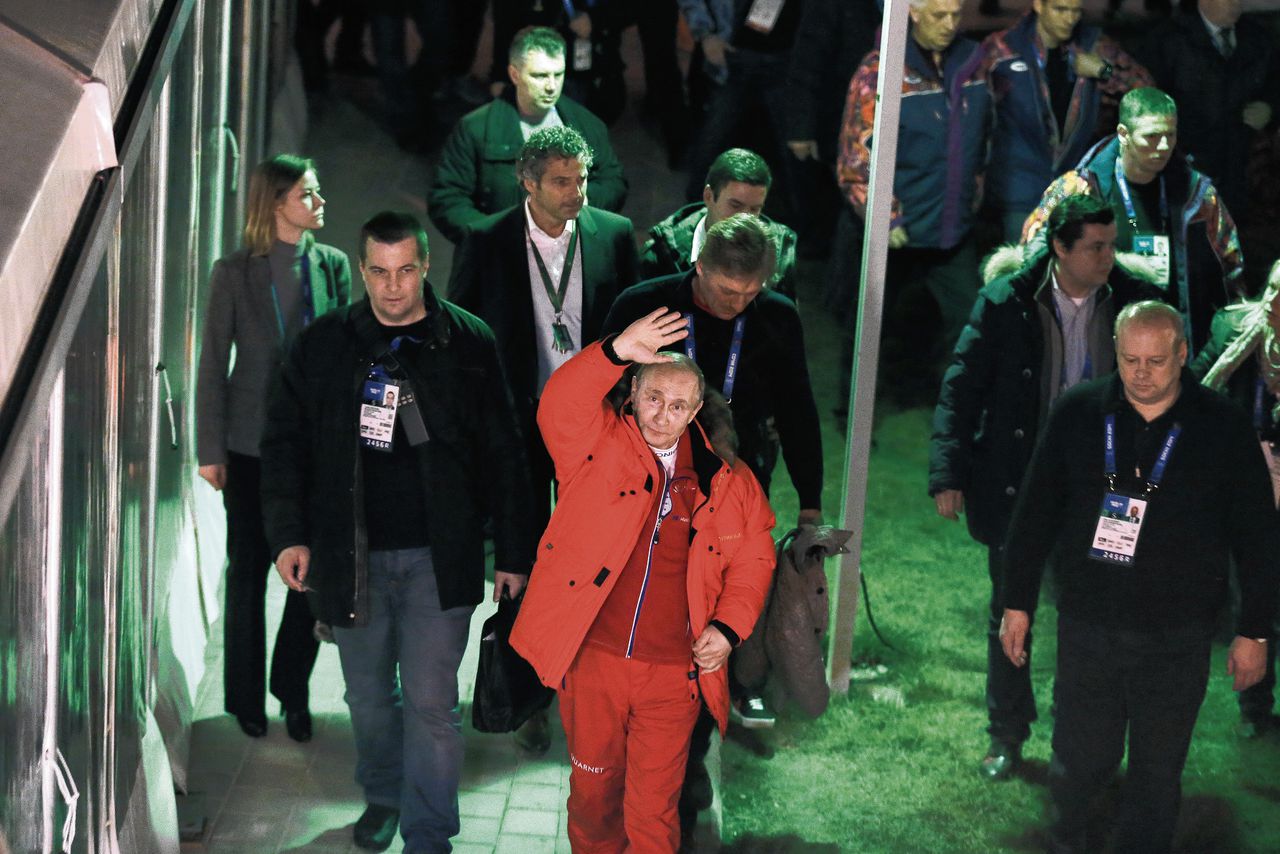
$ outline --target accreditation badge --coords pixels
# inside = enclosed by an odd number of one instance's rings
[[[1100,561],[1127,566],[1132,566],[1141,529],[1146,517],[1147,501],[1118,492],[1108,492],[1104,497],[1098,522],[1090,550],[1089,557]]]
[[[390,380],[370,380],[365,381],[362,394],[359,423],[360,440],[363,447],[390,453],[392,449],[397,408],[400,402],[400,391],[399,384]]]
[[[1170,239],[1167,235],[1159,234],[1135,234],[1133,241],[1133,252],[1145,258],[1155,271],[1161,287],[1168,288],[1171,278],[1171,248]]]
[[[753,0],[745,22],[746,26],[765,35],[771,33],[778,20],[786,0]]]

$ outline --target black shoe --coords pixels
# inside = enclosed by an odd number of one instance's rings
[[[267,721],[265,715],[257,717],[242,715],[236,715],[236,719],[241,730],[247,735],[254,738],[258,738],[264,736],[267,731]]]
[[[369,804],[354,826],[353,835],[355,845],[360,848],[375,851],[382,851],[388,848],[395,839],[400,813],[399,809],[373,804]]]
[[[309,710],[305,709],[294,711],[284,710],[286,729],[291,739],[298,742],[309,742],[312,737],[312,722]]]
[[[979,771],[982,776],[991,781],[1002,781],[1011,777],[1021,758],[1021,742],[1011,742],[1000,739],[993,738],[986,754],[981,761]]]

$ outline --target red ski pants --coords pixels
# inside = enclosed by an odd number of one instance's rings
[[[701,705],[696,682],[690,675],[693,665],[651,664],[628,659],[584,644],[567,674],[558,699],[572,765],[568,806],[568,835],[574,854],[674,854],[681,840],[676,806],[683,783],[691,733]]]

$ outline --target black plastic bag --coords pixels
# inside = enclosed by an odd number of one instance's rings
[[[504,595],[499,601],[498,610],[484,622],[479,653],[479,661],[472,706],[472,723],[477,731],[490,733],[513,732],[535,712],[549,705],[554,695],[553,690],[541,684],[534,670],[510,645],[510,635],[520,605]]]

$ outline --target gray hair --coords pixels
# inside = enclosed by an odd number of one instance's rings
[[[696,378],[698,385],[696,400],[701,401],[704,395],[706,387],[705,378],[703,372],[694,360],[682,353],[671,352],[663,354],[670,357],[669,361],[641,364],[637,364],[633,380],[637,389],[643,384],[644,378],[650,374],[671,370],[688,373]]]

